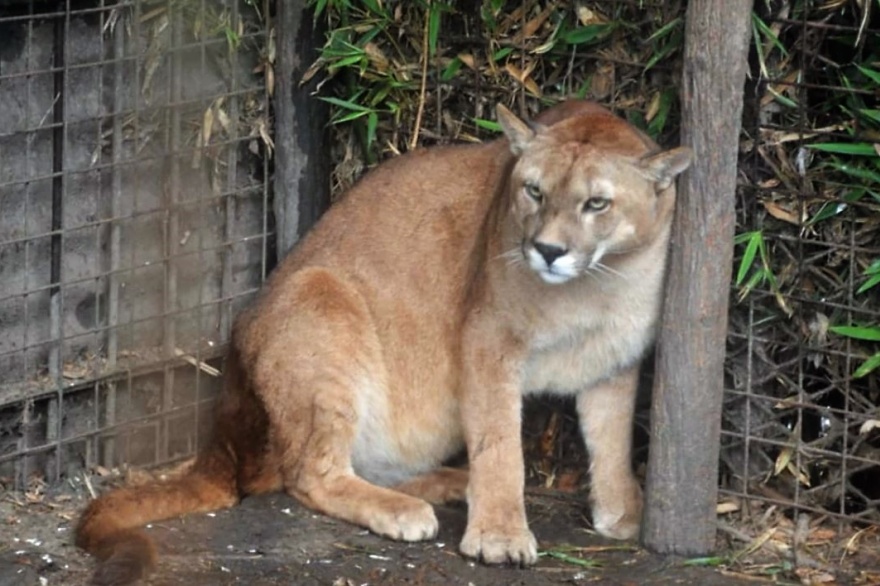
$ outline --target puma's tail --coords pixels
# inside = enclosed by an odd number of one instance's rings
[[[214,444],[202,452],[190,470],[175,478],[137,486],[123,487],[109,492],[92,501],[81,516],[75,534],[76,545],[96,557],[98,562],[91,584],[106,585],[122,585],[134,583],[149,572],[156,563],[155,545],[140,527],[148,523],[178,516],[188,513],[209,511],[228,507],[238,503],[239,497],[235,456],[221,445]]]

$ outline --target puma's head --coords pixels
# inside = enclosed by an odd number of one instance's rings
[[[674,178],[690,165],[691,150],[683,147],[661,152],[652,151],[647,140],[625,121],[607,114],[576,116],[547,127],[527,124],[499,104],[498,119],[518,160],[513,167],[510,183],[512,212],[518,226],[521,252],[527,263],[546,283],[563,283],[594,270],[602,272],[615,256],[636,251],[654,242],[669,222],[674,201]]]

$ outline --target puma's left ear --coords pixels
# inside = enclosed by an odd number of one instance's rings
[[[679,147],[642,158],[639,164],[649,177],[655,181],[658,193],[668,188],[674,181],[676,177],[690,166],[693,156],[693,151],[687,147]]]
[[[523,152],[534,137],[539,128],[538,125],[531,125],[520,119],[507,108],[503,104],[499,103],[496,107],[496,116],[504,132],[510,143],[510,147],[513,154],[519,156]]]

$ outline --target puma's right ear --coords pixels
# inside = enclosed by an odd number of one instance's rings
[[[519,156],[523,152],[534,137],[537,131],[540,127],[537,125],[531,125],[520,119],[507,108],[503,104],[499,103],[496,107],[496,116],[504,132],[510,143],[510,147],[513,154]]]
[[[690,166],[693,156],[692,150],[687,147],[679,147],[652,155],[642,159],[639,164],[649,177],[655,181],[658,193],[668,188],[674,181],[676,177]]]

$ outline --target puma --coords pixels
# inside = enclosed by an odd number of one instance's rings
[[[524,466],[520,432],[523,395],[541,392],[574,395],[591,463],[593,524],[605,536],[626,539],[638,534],[642,495],[629,461],[637,367],[652,342],[659,308],[675,193],[674,178],[691,164],[690,149],[661,150],[639,131],[597,104],[571,100],[553,108],[528,125],[499,104],[496,112],[506,137],[487,144],[429,148],[395,158],[367,174],[334,206],[271,275],[257,302],[236,320],[225,368],[225,387],[217,404],[215,432],[188,471],[167,481],[115,489],[91,502],[78,521],[75,543],[98,558],[95,584],[126,584],[137,580],[155,564],[154,545],[139,527],[151,521],[232,506],[246,495],[281,489],[313,509],[400,541],[434,538],[439,527],[431,503],[467,499],[469,520],[459,550],[488,563],[534,564],[538,551],[524,511]],[[468,471],[440,466],[466,446]]]

